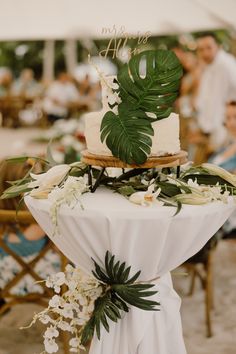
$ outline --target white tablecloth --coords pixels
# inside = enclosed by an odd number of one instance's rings
[[[48,200],[36,200],[30,197],[26,197],[26,203],[35,218],[59,249],[74,263],[89,272],[93,267],[91,257],[103,265],[106,250],[108,250],[120,260],[132,266],[132,273],[142,269],[140,280],[146,281],[160,277],[156,282],[156,287],[159,293],[153,298],[161,302],[161,312],[149,312],[132,307],[129,313],[120,321],[116,324],[111,321],[109,335],[103,328],[100,342],[95,335],[89,354],[186,354],[182,333],[180,314],[180,299],[174,290],[169,272],[181,264],[198,251],[221,226],[235,209],[235,205],[232,200],[227,204],[216,202],[202,206],[184,206],[179,215],[173,216],[175,208],[158,206],[144,207],[132,204],[123,197],[106,189],[100,188],[93,194],[87,193],[82,196],[83,211],[78,204],[73,210],[66,206],[61,207],[58,218],[59,228],[61,234],[53,236],[53,227],[49,214],[50,205]]]

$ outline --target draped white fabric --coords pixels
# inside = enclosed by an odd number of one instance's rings
[[[118,323],[110,323],[110,334],[103,329],[100,342],[95,336],[91,346],[90,354],[185,354],[186,352],[183,340],[180,315],[180,299],[174,290],[169,272],[181,264],[200,249],[228,218],[235,208],[233,200],[226,204],[216,202],[203,206],[184,206],[181,212],[174,217],[175,208],[157,206],[149,207],[143,207],[132,204],[123,197],[106,189],[100,188],[95,194],[87,193],[82,196],[83,211],[79,204],[73,209],[63,206],[60,210],[58,219],[60,234],[53,236],[53,226],[49,216],[50,205],[47,200],[36,200],[28,196],[25,200],[34,217],[57,246],[72,262],[89,272],[93,267],[91,257],[103,265],[106,250],[108,250],[120,260],[132,266],[132,273],[142,269],[140,280],[147,281],[159,277],[155,282],[158,294],[153,297],[161,302],[160,311],[154,312],[143,311],[132,307],[129,313]]]
[[[135,35],[149,31],[154,35],[158,35],[180,33],[221,28],[232,26],[235,27],[235,20],[234,16],[236,8],[235,0],[211,0],[206,1],[194,0],[180,0],[176,1],[170,0],[146,0],[144,5],[143,0],[120,0],[116,2],[108,0],[49,0],[22,0],[18,1],[14,0],[0,0],[1,9],[0,16],[0,40],[22,40],[80,38],[105,38],[115,35],[108,32],[102,33],[102,28],[111,28],[115,25],[118,31],[122,25],[128,33]]]

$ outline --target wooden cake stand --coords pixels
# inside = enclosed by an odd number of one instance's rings
[[[128,164],[115,157],[111,156],[97,155],[91,153],[87,150],[82,151],[82,161],[89,166],[89,172],[88,170],[90,190],[94,193],[104,177],[104,173],[107,167],[123,168],[123,174],[115,179],[118,181],[136,175],[138,175],[150,169],[157,168],[164,168],[177,167],[176,174],[179,178],[180,170],[180,166],[184,164],[188,161],[187,158],[188,155],[186,151],[181,150],[178,154],[165,156],[160,157],[156,156],[149,157],[145,163],[140,165],[132,164]],[[92,166],[101,168],[94,184],[94,186],[92,182]],[[133,171],[124,172],[125,168],[133,169]]]
[[[91,166],[110,167],[123,168],[146,169],[158,167],[162,168],[167,167],[176,167],[185,164],[187,161],[187,157],[188,155],[186,151],[181,150],[178,154],[158,157],[159,156],[155,156],[149,157],[145,163],[140,165],[130,164],[125,163],[119,159],[115,157],[111,156],[97,155],[91,153],[87,150],[82,151],[82,162],[86,163],[86,164]]]

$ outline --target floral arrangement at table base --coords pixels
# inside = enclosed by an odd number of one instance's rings
[[[60,272],[50,277],[46,281],[46,287],[53,288],[55,295],[49,300],[49,306],[41,312],[35,315],[33,320],[30,326],[38,320],[42,323],[47,326],[44,336],[44,344],[46,353],[53,353],[58,351],[59,347],[56,341],[60,331],[68,331],[72,337],[69,342],[70,346],[70,351],[78,353],[80,349],[85,350],[85,346],[89,344],[95,332],[100,340],[101,325],[109,332],[109,326],[108,319],[114,322],[121,320],[124,312],[129,312],[129,306],[134,306],[147,311],[153,311],[158,310],[159,303],[145,298],[155,295],[158,291],[150,290],[155,284],[136,282],[142,271],[138,272],[131,277],[129,276],[131,268],[126,266],[125,262],[116,261],[114,256],[107,251],[105,257],[105,265],[104,269],[94,261],[95,270],[92,272],[93,276],[87,275],[78,268],[75,268],[71,265],[67,265],[65,272]],[[66,286],[67,290],[61,294],[62,286]]]

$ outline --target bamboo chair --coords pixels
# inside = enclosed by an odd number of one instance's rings
[[[31,293],[26,295],[18,296],[20,295],[11,294],[11,289],[28,273],[35,281],[39,281],[43,280],[34,270],[35,265],[39,262],[50,249],[56,250],[59,254],[61,259],[61,267],[63,272],[68,262],[67,258],[58,250],[57,250],[53,244],[49,239],[48,243],[44,247],[37,255],[34,259],[27,263],[19,256],[16,254],[3,242],[2,236],[0,233],[0,247],[7,253],[20,265],[22,269],[14,276],[12,280],[7,283],[3,289],[0,289],[0,316],[2,315],[9,309],[15,305],[25,303],[35,303],[40,305],[44,307],[48,307],[48,300],[53,294],[52,290],[46,287],[45,282],[39,283],[43,290],[43,293]],[[0,226],[16,223],[23,225],[28,225],[36,222],[29,211],[19,211],[17,215],[15,210],[0,210]],[[69,353],[68,337],[65,333],[62,336],[63,349],[65,354]]]
[[[214,296],[213,281],[213,258],[216,247],[218,241],[217,236],[213,236],[208,242],[197,254],[192,257],[184,264],[190,272],[191,276],[191,280],[190,287],[188,295],[191,296],[194,291],[197,277],[200,281],[201,285],[205,292],[205,311],[206,333],[207,337],[212,337],[213,333],[212,334],[212,329],[211,312],[214,307],[214,301],[213,294]],[[200,271],[197,266],[202,263],[203,269],[204,270]]]

